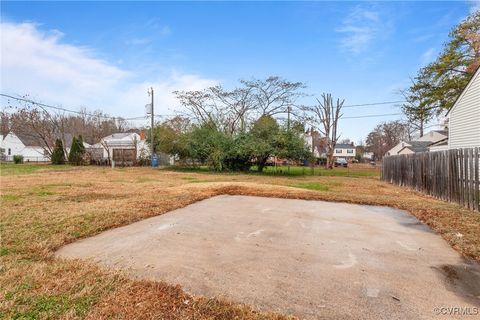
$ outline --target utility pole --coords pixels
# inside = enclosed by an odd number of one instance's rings
[[[290,106],[288,106],[287,109],[287,128],[289,132],[290,130]]]
[[[314,175],[314,168],[316,159],[315,158],[315,147],[314,130],[312,126],[310,130],[311,138],[312,147],[311,150],[312,154],[311,165],[311,171],[313,177]]]
[[[289,134],[290,132],[290,106],[288,106],[287,109],[287,128]],[[288,165],[287,170],[289,174],[290,171],[290,164],[288,159],[287,161],[287,167]]]
[[[152,86],[148,92],[149,96],[151,96],[151,103],[150,107],[151,117],[151,166],[152,164],[154,153],[154,91]]]

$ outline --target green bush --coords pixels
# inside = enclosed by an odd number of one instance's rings
[[[22,164],[24,161],[24,157],[21,155],[14,155],[13,158],[14,163],[17,164]]]
[[[78,138],[74,136],[72,140],[72,143],[69,155],[68,156],[68,160],[70,164],[78,165],[82,164],[84,160],[85,148],[83,144],[83,140],[81,134]]]
[[[64,152],[63,145],[62,141],[59,139],[57,139],[55,143],[55,146],[51,156],[51,163],[60,165],[65,163],[65,156]]]

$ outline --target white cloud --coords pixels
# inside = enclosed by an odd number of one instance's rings
[[[474,1],[469,1],[470,5],[470,13],[473,13],[477,11],[480,11],[480,0],[472,0]]]
[[[152,85],[156,90],[157,111],[165,113],[167,108],[174,109],[179,106],[171,92],[177,90],[199,89],[216,84],[214,80],[204,78],[198,75],[181,73],[173,69],[155,77],[149,79],[145,77],[137,70],[125,70],[95,56],[94,50],[86,47],[76,46],[62,42],[63,34],[57,30],[46,32],[41,31],[38,26],[32,23],[22,23],[0,22],[1,46],[1,93],[16,95],[28,94],[31,98],[40,100],[45,103],[61,105],[67,108],[78,108],[85,105],[88,109],[101,109],[112,115],[131,116],[143,115],[144,111],[143,106],[149,101],[145,90]]]
[[[159,30],[159,34],[163,36],[166,36],[171,34],[171,28],[169,26],[165,25],[166,26],[162,26]]]
[[[422,64],[424,65],[432,61],[435,55],[436,50],[434,49],[436,48],[429,48],[422,54],[421,59]]]
[[[367,8],[361,5],[358,5],[352,9],[343,21],[341,26],[336,31],[345,35],[340,41],[341,47],[350,52],[357,54],[361,53],[367,50],[372,42],[378,38],[382,37],[390,31],[390,26],[381,19],[379,11],[371,8]]]

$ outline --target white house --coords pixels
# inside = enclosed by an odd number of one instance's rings
[[[314,157],[318,158],[322,157],[326,157],[326,138],[321,136],[318,132],[314,131],[313,132],[313,136],[311,130],[306,131],[302,136],[307,146],[309,151],[313,151],[313,153]]]
[[[440,151],[445,146],[442,143],[448,140],[448,130],[433,130],[420,137],[411,141],[402,141],[400,142],[390,150],[386,152],[385,156],[389,156],[393,155],[413,153],[417,152],[434,151]]]
[[[23,156],[25,162],[31,161],[38,162],[43,162],[50,161],[48,155],[40,145],[37,138],[30,135],[16,134],[10,131],[3,139],[0,146],[4,151],[6,161],[12,161],[14,155],[19,155]]]
[[[399,150],[397,154],[400,155],[406,154],[410,154],[428,151],[428,147],[433,143],[430,141],[410,141],[408,145],[406,145]]]
[[[398,154],[398,152],[402,149],[407,146],[410,146],[410,143],[405,141],[401,141],[391,149],[390,150],[386,152],[385,156],[399,155]]]
[[[362,157],[364,160],[368,160],[370,161],[374,159],[374,153],[372,152],[364,152],[362,156]]]
[[[480,147],[480,67],[474,75],[464,90],[458,98],[450,110],[447,115],[449,118],[449,129],[448,148],[451,149],[463,148]]]
[[[100,143],[95,144],[88,149],[92,150],[93,149],[102,150],[101,153],[104,159],[115,160],[116,155],[125,152],[135,152],[137,160],[143,156],[145,157],[150,155],[150,152],[144,136],[134,132],[128,133],[115,133],[105,137],[101,139]]]
[[[351,144],[336,144],[333,156],[334,155],[335,158],[343,158],[347,160],[348,161],[353,159],[356,155],[356,149],[352,142]]]

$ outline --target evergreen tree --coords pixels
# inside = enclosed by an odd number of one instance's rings
[[[450,32],[448,41],[435,61],[420,69],[412,82],[412,85],[402,93],[407,101],[403,106],[403,110],[408,119],[417,127],[421,134],[423,133],[424,124],[431,120],[434,116],[451,109],[456,100],[480,65],[480,11],[476,10]]]
[[[55,143],[55,146],[51,155],[51,163],[54,164],[64,164],[65,162],[65,156],[64,152],[63,145],[62,141],[59,139],[57,139]]]
[[[84,148],[82,136],[81,135],[77,137],[73,136],[72,143],[70,151],[68,158],[69,163],[72,164],[76,165],[80,165],[82,164],[85,151],[85,148]]]

